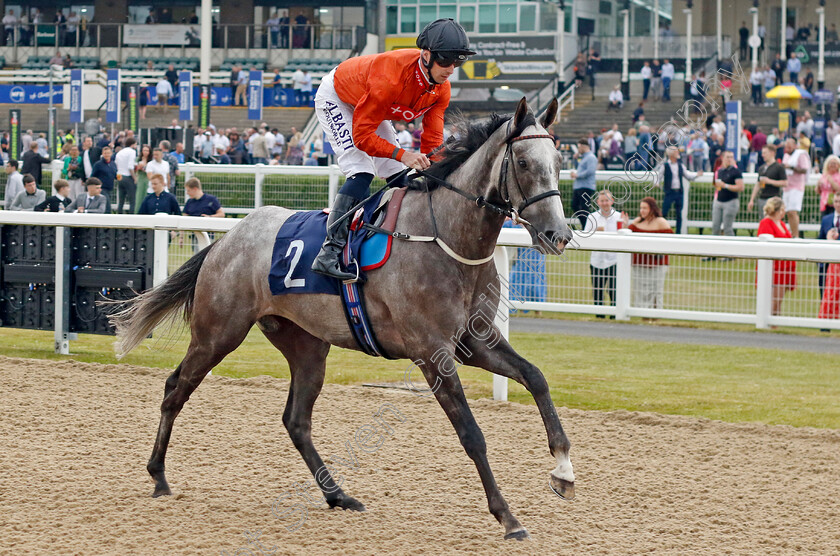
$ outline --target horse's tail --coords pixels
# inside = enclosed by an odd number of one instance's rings
[[[122,358],[138,345],[164,320],[169,320],[172,325],[181,311],[184,320],[189,324],[192,314],[196,281],[201,268],[215,242],[193,256],[161,284],[133,298],[124,304],[124,308],[112,314],[109,318],[110,323],[115,326],[118,339],[115,348],[118,358]]]

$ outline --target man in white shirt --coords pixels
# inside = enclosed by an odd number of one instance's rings
[[[80,16],[74,12],[70,12],[70,13],[66,20],[66,39],[67,43],[71,46],[76,46],[76,31],[81,20]]]
[[[643,83],[643,100],[647,100],[649,94],[652,75],[652,70],[648,61],[645,61],[643,66],[640,71],[641,76]]]
[[[610,298],[610,305],[615,306],[616,286],[616,273],[618,254],[614,252],[602,252],[592,251],[590,259],[590,271],[595,305],[604,306],[605,292]],[[622,222],[622,215],[613,209],[614,197],[608,189],[601,189],[598,193],[596,200],[599,210],[588,215],[583,235],[587,237],[598,231],[616,232]],[[597,315],[598,318],[605,318],[605,315]]]
[[[412,149],[413,138],[409,132],[408,132],[405,124],[401,122],[397,122],[395,126],[397,132],[396,136],[400,147],[408,151]]]
[[[297,105],[302,104],[303,96],[303,91],[305,79],[304,73],[301,69],[297,69],[293,74],[292,78],[292,82],[295,95],[295,101]]]
[[[164,179],[164,184],[168,191],[170,188],[170,167],[168,162],[163,159],[162,149],[156,147],[153,151],[153,160],[149,161],[146,166],[146,174],[150,177],[155,174],[161,174]],[[150,183],[147,190],[147,193],[153,193],[154,191]]]
[[[5,202],[4,206],[6,210],[10,209],[12,203],[19,193],[24,191],[24,187],[22,178],[22,174],[18,171],[19,161],[12,159],[5,166],[5,171],[8,176],[7,180],[7,184],[4,197]]]
[[[84,172],[85,172],[85,179],[91,177],[92,170],[94,161],[91,161],[91,150],[93,146],[93,141],[91,136],[85,136],[82,147],[83,151],[82,155]]]
[[[213,152],[215,153],[219,147],[223,148],[226,152],[230,145],[230,141],[225,135],[217,133],[216,127],[212,124],[208,127],[211,132],[211,136],[210,137],[214,147]]]
[[[125,145],[115,156],[114,161],[116,166],[118,186],[117,212],[121,215],[124,211],[125,200],[129,202],[129,214],[135,213],[136,195],[136,176],[135,172],[137,157],[137,152],[133,147],[137,142],[132,136],[125,140]]]
[[[265,126],[266,132],[265,134],[266,148],[270,154],[274,147],[276,142],[276,138],[269,128],[267,124],[263,123],[264,128]]]
[[[662,100],[669,102],[671,101],[670,92],[670,85],[675,75],[675,69],[668,59],[665,59],[662,65],[661,72],[663,87],[663,91]]]
[[[619,110],[623,105],[623,95],[620,89],[620,85],[616,85],[609,95],[609,100],[606,112],[608,112],[612,109]]]
[[[4,39],[3,44],[8,46],[9,42],[9,37],[14,37],[14,29],[17,23],[17,18],[14,13],[13,9],[9,9],[6,16],[3,17],[2,22],[4,25]]]
[[[174,93],[170,82],[163,76],[157,83],[155,88],[156,88],[157,101],[158,107],[160,107],[166,112],[168,105],[168,100]]]

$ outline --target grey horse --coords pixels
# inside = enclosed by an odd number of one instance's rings
[[[527,531],[514,516],[498,488],[487,460],[485,440],[470,410],[457,373],[452,371],[454,361],[481,368],[519,382],[533,395],[547,431],[550,452],[557,464],[550,474],[550,487],[564,499],[574,498],[574,476],[569,456],[570,445],[549,394],[548,384],[539,369],[516,353],[489,320],[486,330],[473,334],[472,315],[496,313],[499,299],[499,279],[491,259],[506,213],[525,221],[536,248],[543,252],[560,253],[571,239],[557,187],[561,159],[545,130],[556,117],[557,101],[552,102],[538,122],[522,98],[513,116],[499,117],[467,125],[458,138],[447,142],[436,165],[437,179],[427,179],[427,190],[408,190],[397,223],[397,231],[424,237],[434,233],[431,212],[436,220],[437,234],[453,253],[449,254],[436,242],[394,241],[388,264],[369,273],[365,293],[370,320],[380,344],[388,354],[418,362],[426,381],[456,430],[465,452],[475,463],[492,513],[505,529],[505,538],[527,539]],[[134,348],[162,321],[183,315],[191,327],[191,341],[185,357],[167,380],[156,441],[147,468],[155,483],[154,496],[172,494],[164,473],[164,461],[174,421],[188,399],[212,368],[239,346],[255,323],[288,361],[292,378],[282,421],[330,506],[364,512],[364,505],[348,495],[334,482],[311,439],[312,408],[324,382],[326,358],[331,345],[358,350],[342,311],[340,297],[325,294],[272,296],[267,280],[277,231],[293,211],[268,205],[255,211],[217,242],[195,255],[160,285],[140,295],[111,317],[119,337],[117,349],[122,356]],[[447,187],[433,186],[442,180],[479,201],[469,202]],[[486,342],[488,330],[496,335],[497,342]]]

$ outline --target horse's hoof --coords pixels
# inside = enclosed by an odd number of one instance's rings
[[[505,540],[517,540],[522,541],[530,538],[529,534],[525,528],[508,533],[504,537]]]
[[[574,500],[575,496],[574,489],[574,482],[569,481],[557,478],[552,475],[550,477],[550,487],[554,493],[558,495],[561,499],[568,500]]]
[[[172,494],[172,493],[168,485],[164,485],[162,486],[156,487],[152,497],[155,498],[162,496],[168,496]]]
[[[349,510],[354,511],[365,512],[366,510],[365,506],[360,502],[351,497],[347,496],[340,499],[336,500],[332,502],[328,502],[331,508],[340,508],[344,510]]]

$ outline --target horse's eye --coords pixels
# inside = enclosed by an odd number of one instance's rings
[[[518,162],[519,166],[524,169],[527,168],[527,163],[525,160],[521,159],[519,159]]]

